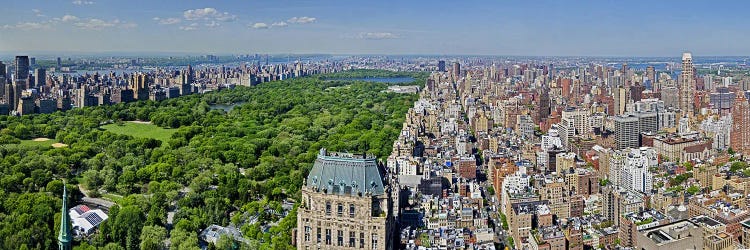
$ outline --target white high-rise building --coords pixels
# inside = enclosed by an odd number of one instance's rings
[[[541,141],[541,146],[542,150],[546,151],[554,148],[562,148],[563,146],[558,129],[558,125],[554,123],[548,131],[547,135],[543,135]]]
[[[730,144],[730,135],[732,124],[732,118],[729,114],[720,118],[712,117],[703,121],[700,126],[703,131],[705,132],[708,137],[712,138],[712,148],[719,150],[724,150],[728,148]]]
[[[519,169],[519,171],[505,177],[502,184],[502,189],[503,194],[510,194],[523,193],[529,185],[530,181],[530,176],[526,173],[525,169]]]
[[[649,169],[658,165],[658,160],[656,151],[652,148],[646,147],[642,147],[637,149],[627,149],[619,152],[624,159],[624,164],[620,172],[620,186],[624,188],[645,193],[649,193],[653,186],[652,181],[653,177]]]

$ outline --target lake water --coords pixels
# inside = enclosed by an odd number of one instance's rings
[[[213,104],[209,105],[210,109],[215,110],[216,110],[220,109],[226,111],[224,112],[228,112],[230,111],[236,106],[244,104],[244,102],[238,102],[240,103],[226,104]]]
[[[390,83],[409,83],[414,81],[414,78],[410,77],[361,77],[359,78],[344,78],[326,79],[329,80],[333,80],[354,81],[365,81],[369,82]]]

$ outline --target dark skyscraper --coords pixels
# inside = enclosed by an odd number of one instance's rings
[[[539,103],[538,102],[539,111],[538,115],[540,120],[543,120],[548,118],[551,112],[550,98],[549,94],[550,90],[546,87],[548,86],[543,86],[540,92]]]
[[[646,72],[646,76],[650,81],[652,85],[656,83],[657,82],[655,78],[656,78],[656,74],[654,66],[650,66],[652,65],[648,66],[647,67]]]
[[[34,72],[34,82],[35,86],[39,87],[45,85],[46,85],[46,70],[42,68],[36,68]]]
[[[439,62],[438,60],[438,71],[443,72],[445,72],[445,62],[444,60],[440,60]]]
[[[62,66],[61,62],[61,58],[59,57],[57,57],[57,68],[60,68]]]
[[[0,77],[7,77],[6,74],[6,66],[1,60],[0,62]]]
[[[15,72],[14,79],[17,80],[24,80],[28,78],[29,72],[29,57],[27,56],[16,56],[15,61]]]
[[[460,64],[458,62],[454,62],[453,65],[453,72],[456,77],[460,76],[461,74]]]
[[[554,64],[550,63],[549,65],[548,72],[549,79],[553,79],[555,75],[555,71]]]

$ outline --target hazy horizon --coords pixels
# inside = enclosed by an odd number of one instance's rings
[[[31,0],[6,3],[0,11],[0,50],[5,53],[58,52],[71,54],[96,52],[113,53],[239,54],[248,53],[276,54],[391,55],[454,55],[627,57],[636,56],[655,57],[679,55],[684,51],[692,51],[695,55],[723,56],[750,55],[750,37],[742,25],[750,20],[743,10],[750,9],[750,1],[727,2],[719,5],[708,2],[688,2],[677,5],[666,2],[642,1],[630,2],[626,5],[616,1],[592,2],[567,2],[545,1],[523,2],[480,2],[384,1],[370,2],[348,1],[284,1],[262,2],[229,1],[219,2],[147,1],[140,0],[124,2],[103,0],[77,1],[64,0],[58,1]]]

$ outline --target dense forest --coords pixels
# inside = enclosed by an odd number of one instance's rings
[[[197,249],[199,231],[211,224],[236,226],[249,241],[249,245],[223,237],[215,248],[233,246],[243,249],[292,249],[290,232],[296,225],[296,205],[290,210],[282,204],[295,204],[304,178],[310,169],[319,149],[323,147],[336,151],[367,152],[382,158],[390,153],[392,143],[398,135],[406,112],[418,96],[385,92],[387,84],[382,83],[329,80],[339,77],[390,76],[395,73],[365,70],[271,82],[252,87],[239,87],[156,102],[149,101],[76,109],[64,112],[23,116],[0,116],[0,249],[57,249],[56,240],[64,179],[73,207],[82,196],[79,186],[90,196],[106,198],[117,203],[109,211],[109,217],[93,237],[75,242],[74,249],[161,249],[168,238],[173,249]],[[158,126],[177,130],[167,141],[116,134],[100,128],[105,124],[134,120],[149,121]],[[68,147],[30,146],[19,142],[41,137],[52,138]],[[210,107],[214,103],[240,104],[228,112]],[[423,85],[426,73],[397,73],[415,78],[415,84]],[[172,225],[167,223],[167,211],[175,211]]]

